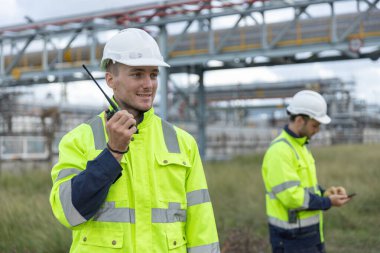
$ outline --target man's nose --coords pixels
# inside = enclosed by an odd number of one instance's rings
[[[151,75],[145,75],[143,84],[144,86],[144,88],[149,88],[153,86],[153,81],[150,76]]]

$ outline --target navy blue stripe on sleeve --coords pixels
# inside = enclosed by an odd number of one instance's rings
[[[76,176],[72,178],[72,201],[74,206],[81,215],[87,220],[94,216],[104,202],[111,186],[120,176],[122,168],[118,162],[113,156],[108,149],[104,149],[94,160],[88,162],[86,169]]]
[[[309,208],[308,206],[307,210],[328,210],[330,207],[331,209],[331,200],[327,197],[322,197],[312,193],[309,193],[310,198],[309,199]]]

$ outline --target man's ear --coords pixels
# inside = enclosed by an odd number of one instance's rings
[[[295,119],[295,122],[298,124],[304,124],[305,120],[304,119],[301,115],[297,115]]]
[[[112,73],[110,72],[106,72],[105,77],[106,82],[109,88],[110,87],[112,90],[114,87],[114,78]]]

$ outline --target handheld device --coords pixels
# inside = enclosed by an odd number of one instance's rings
[[[109,120],[114,114],[115,113],[120,110],[116,104],[110,99],[97,82],[85,65],[83,64],[82,66],[86,71],[90,77],[95,83],[101,91],[107,100],[110,104],[113,109],[114,110],[107,110],[106,113],[107,120]]]

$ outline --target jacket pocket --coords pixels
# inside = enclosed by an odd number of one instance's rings
[[[167,154],[160,153],[156,153],[155,156],[157,163],[161,166],[169,168],[176,168],[174,167],[181,168],[190,168],[191,166],[190,162],[188,161],[187,157],[179,153],[165,153]]]
[[[188,170],[191,168],[191,165],[187,158],[181,154],[163,153],[155,153],[156,165],[156,177],[159,187],[158,191],[160,195],[160,200],[164,201],[173,202],[186,203],[186,178]]]
[[[108,248],[119,249],[123,247],[123,241],[124,237],[123,235],[123,231],[108,230],[102,229],[91,229],[87,230],[83,230],[80,235],[80,243],[82,247],[85,246],[90,246]]]
[[[172,230],[168,230],[166,233],[168,246],[169,252],[186,252],[186,249],[187,239],[184,232],[181,230],[174,229]]]

